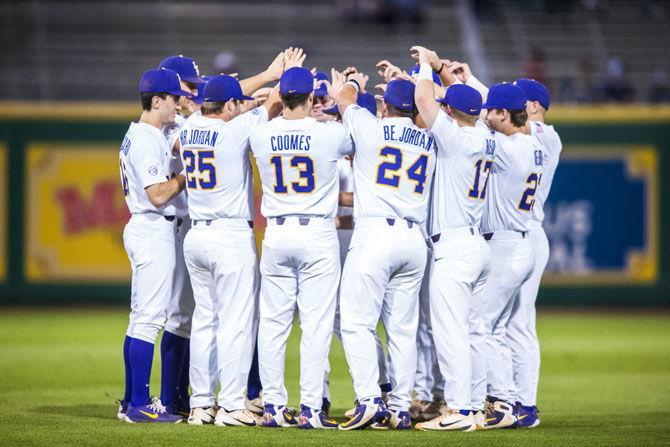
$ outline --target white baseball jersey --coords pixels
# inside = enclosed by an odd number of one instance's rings
[[[177,211],[173,199],[161,208],[156,208],[150,201],[144,189],[154,184],[165,182],[171,178],[170,164],[172,157],[171,150],[161,130],[149,124],[132,122],[125,136],[120,149],[120,173],[123,190],[128,208],[132,214],[157,213],[167,216],[175,216]]]
[[[189,119],[180,131],[179,138],[181,149],[181,155],[186,173],[189,216],[194,220],[212,220],[222,218],[235,218],[251,220],[253,216],[253,205],[252,172],[248,157],[249,143],[249,134],[259,124],[268,120],[268,113],[266,107],[260,107],[236,117],[228,122],[218,119],[201,116],[195,116]]]
[[[353,105],[347,108],[343,117],[344,124],[352,135],[356,149],[354,160],[354,218],[369,217],[382,217],[399,218],[423,224],[426,219],[429,195],[433,175],[435,168],[435,154],[434,139],[424,130],[419,128],[408,118],[397,117],[378,119],[367,110],[357,105]]]
[[[495,158],[489,178],[485,199],[486,203],[482,219],[482,232],[486,233],[506,230],[512,230],[522,232],[528,231],[531,215],[542,173],[543,155],[543,149],[538,140],[530,136],[519,132],[508,137],[498,132],[492,132],[496,140]]]
[[[266,218],[294,215],[305,215],[332,218],[336,216],[339,190],[337,170],[337,159],[352,152],[352,142],[345,128],[340,123],[332,122],[321,123],[310,117],[288,121],[281,116],[257,127],[251,134],[250,142],[261,177],[263,192],[261,211]]]
[[[461,127],[441,109],[430,131],[437,144],[437,163],[431,203],[431,231],[433,235],[449,229],[464,227],[480,227],[487,185],[495,151],[495,140],[487,130],[481,127]]]
[[[541,227],[544,217],[544,213],[543,208],[550,191],[556,169],[558,165],[560,155],[562,148],[562,143],[559,136],[553,127],[537,121],[530,121],[529,124],[532,136],[538,139],[543,148],[543,174],[536,195],[536,199],[531,218],[531,227]]]

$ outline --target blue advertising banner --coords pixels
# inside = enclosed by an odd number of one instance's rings
[[[585,285],[652,284],[656,282],[659,270],[658,239],[659,224],[658,175],[658,158],[656,148],[649,146],[568,146],[563,152],[545,208],[546,215],[544,225],[551,247],[550,256],[543,280],[544,285],[578,286]]]

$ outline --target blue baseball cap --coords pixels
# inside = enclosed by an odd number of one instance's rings
[[[328,96],[327,86],[320,81],[328,80],[327,74],[323,72],[317,71],[314,76],[316,87],[314,90],[314,95],[318,97]]]
[[[210,80],[213,76],[202,76],[201,79],[204,79],[205,83],[201,83],[197,84],[197,88],[198,94],[193,99],[194,102],[199,105],[203,103],[204,101],[204,89],[206,82]]]
[[[482,108],[482,96],[477,90],[469,86],[462,84],[455,84],[450,86],[447,90],[444,98],[437,101],[469,115],[479,115]]]
[[[233,77],[228,75],[218,75],[211,78],[206,84],[203,90],[203,101],[208,102],[224,102],[231,99],[240,100],[253,100],[254,98],[243,94],[239,81]]]
[[[482,108],[489,109],[525,110],[526,104],[526,95],[522,89],[519,86],[509,83],[494,84],[490,87],[486,103],[482,105]]]
[[[416,107],[414,101],[414,97],[415,85],[410,81],[402,79],[397,79],[388,83],[384,96],[384,101],[387,103],[392,105],[401,110],[415,111]]]
[[[178,56],[171,56],[164,59],[160,62],[158,68],[165,68],[173,70],[179,74],[182,80],[196,84],[203,84],[205,83],[200,76],[198,67],[194,60],[179,54]]]
[[[376,116],[377,112],[377,108],[375,96],[370,93],[358,93],[357,100],[357,105],[366,109],[371,113]],[[322,110],[323,113],[329,114],[333,115],[339,113],[338,105]]]
[[[521,78],[515,81],[514,84],[520,87],[525,93],[529,101],[538,101],[545,110],[549,110],[550,100],[549,92],[545,85],[540,82],[533,79]]]
[[[139,86],[140,93],[166,93],[174,95],[193,97],[191,93],[182,90],[179,75],[173,70],[160,68],[162,69],[153,69],[146,72],[142,75]]]
[[[285,71],[280,78],[280,94],[284,95],[291,94],[302,94],[311,93],[314,89],[314,79],[310,71],[301,67],[294,67]]]
[[[409,73],[410,75],[416,79],[418,75],[420,69],[420,65],[416,63],[411,69]],[[442,83],[438,73],[436,73],[433,69],[432,73],[433,77],[433,82],[438,85],[442,87]]]

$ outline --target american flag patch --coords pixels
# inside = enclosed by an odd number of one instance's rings
[[[540,123],[536,123],[536,130],[538,133],[542,133],[543,131],[543,129]]]

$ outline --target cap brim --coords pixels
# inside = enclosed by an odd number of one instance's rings
[[[191,98],[195,97],[196,95],[193,94],[193,93],[182,90],[179,90],[175,91],[168,92],[168,93],[173,95],[184,96]]]
[[[205,84],[208,82],[199,77],[191,77],[185,78],[187,77],[182,77],[181,80],[183,80],[183,81],[195,84]]]
[[[339,110],[338,106],[334,106],[326,109],[322,109],[322,112],[326,114],[333,115],[335,115],[339,113]]]

